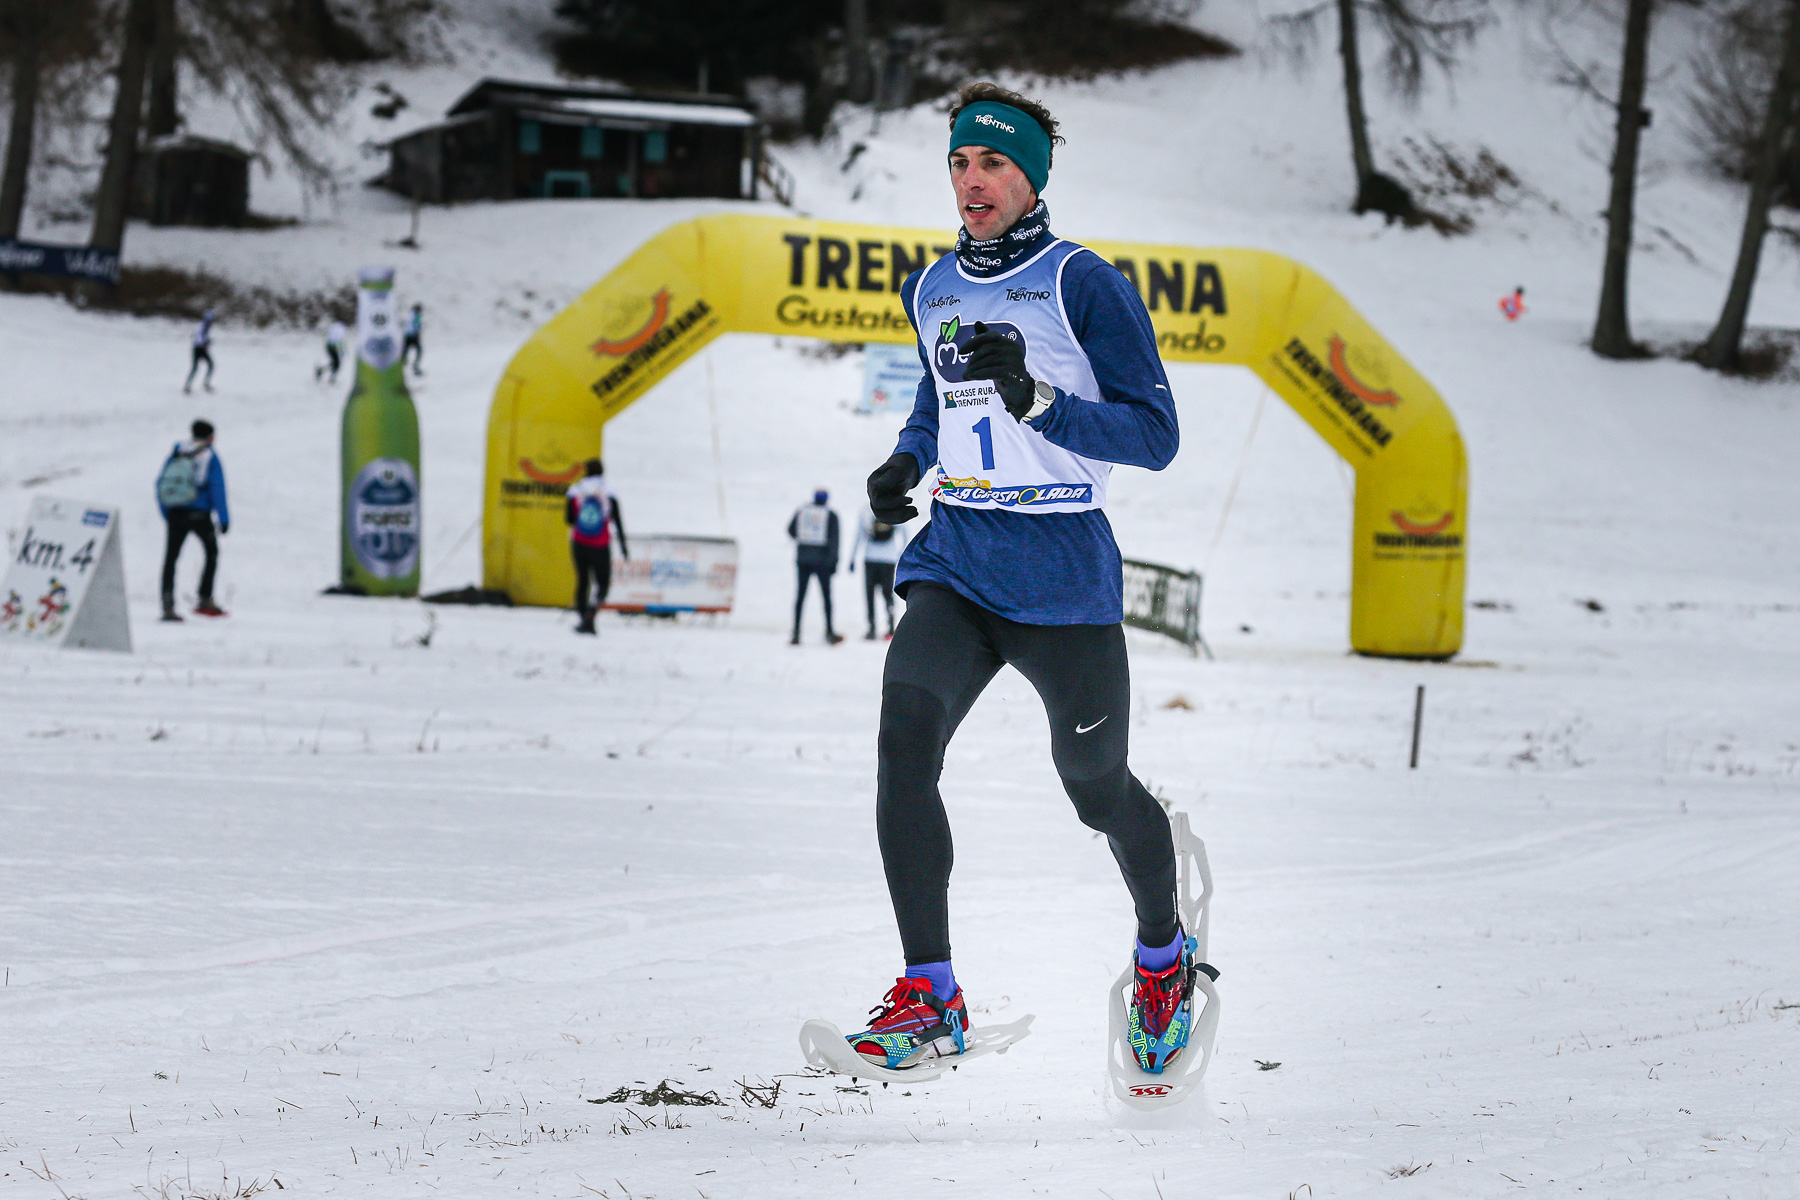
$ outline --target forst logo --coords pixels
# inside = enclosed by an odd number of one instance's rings
[[[932,348],[932,361],[938,373],[946,382],[956,383],[964,382],[968,355],[964,347],[976,335],[972,326],[962,326],[960,315],[940,322],[938,335]],[[991,321],[984,324],[988,331],[1000,334],[1024,346],[1028,344],[1017,326],[1009,322]]]

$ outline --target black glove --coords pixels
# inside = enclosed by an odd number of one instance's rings
[[[896,526],[920,515],[907,493],[918,483],[920,477],[916,458],[910,453],[902,452],[894,455],[868,477],[867,491],[872,511],[877,520]]]
[[[218,531],[221,535],[229,533],[230,526],[228,522],[224,523],[221,523]]]
[[[964,345],[969,359],[964,374],[967,379],[993,381],[1009,413],[1017,420],[1022,420],[1035,401],[1035,382],[1026,371],[1024,347],[1022,343],[999,333],[988,330],[984,323],[977,321],[974,327],[976,335]]]

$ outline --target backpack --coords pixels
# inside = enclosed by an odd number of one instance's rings
[[[160,504],[165,508],[190,507],[198,497],[201,484],[196,455],[177,452],[165,464],[157,481],[157,496]]]

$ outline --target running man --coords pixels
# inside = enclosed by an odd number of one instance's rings
[[[622,558],[630,558],[617,497],[605,479],[602,460],[595,458],[584,463],[585,475],[566,491],[565,522],[569,527],[571,552],[577,576],[575,606],[581,618],[575,632],[586,635],[596,635],[595,614],[606,601],[611,579],[611,534],[616,527]]]
[[[1177,416],[1148,315],[1134,287],[1101,256],[1053,235],[1042,198],[1059,126],[1043,105],[989,83],[965,86],[949,116],[948,171],[962,227],[955,250],[905,280],[901,293],[926,373],[894,455],[868,478],[873,516],[896,526],[919,515],[907,494],[935,466],[931,519],[900,558],[896,586],[908,604],[886,657],[878,747],[877,831],[906,965],[869,1028],[847,1039],[864,1059],[892,1068],[963,1051],[969,1015],[952,967],[947,898],[953,844],[939,783],[946,744],[987,683],[1009,663],[1037,689],[1050,719],[1053,762],[1082,822],[1106,835],[1136,909],[1135,978],[1129,1029],[1140,1067],[1160,1072],[1185,1046],[1197,944],[1179,926],[1173,844],[1166,814],[1127,767],[1130,685],[1122,619],[1121,557],[1102,507],[1113,463],[1161,470],[1178,448]]]
[[[401,359],[403,369],[410,354],[412,360],[413,372],[416,377],[422,375],[422,306],[416,302],[411,307],[403,324],[403,341]]]
[[[216,316],[211,309],[204,311],[201,319],[192,336],[192,346],[190,370],[183,388],[184,394],[191,393],[194,376],[203,362],[206,368],[203,384],[205,391],[212,391],[212,379],[214,364],[210,354],[211,330]]]
[[[908,535],[904,529],[877,519],[870,510],[865,509],[859,522],[858,532],[848,562],[849,570],[854,571],[858,552],[862,554],[867,624],[866,641],[877,638],[875,597],[879,590],[885,604],[886,636],[890,639],[895,633],[894,599],[893,585],[896,565],[908,541]]]

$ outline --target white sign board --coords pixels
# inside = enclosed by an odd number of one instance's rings
[[[858,411],[867,413],[896,411],[910,412],[915,401],[918,386],[924,374],[916,344],[896,345],[881,343],[868,343],[864,350],[864,388]]]
[[[34,498],[24,529],[13,543],[4,582],[0,584],[0,636],[74,647],[131,651],[117,509],[42,496]]]
[[[629,543],[634,555],[628,559],[614,558],[611,590],[604,608],[612,611],[659,613],[694,612],[729,613],[733,606],[737,565],[736,540],[721,538],[634,535]]]

